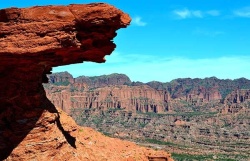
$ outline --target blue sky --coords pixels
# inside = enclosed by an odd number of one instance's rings
[[[129,14],[133,20],[131,24],[128,28],[119,30],[118,35],[115,39],[117,47],[111,56],[106,56],[106,63],[102,64],[92,63],[85,63],[54,68],[53,72],[68,71],[76,77],[82,75],[90,76],[114,73],[122,73],[126,74],[134,81],[141,81],[146,82],[154,80],[166,82],[176,78],[184,78],[188,77],[195,78],[202,78],[214,76],[224,79],[233,79],[243,77],[250,78],[250,1],[246,0],[156,0],[152,1],[146,0],[138,0],[134,1],[130,0],[108,0],[100,2],[105,2],[113,5]],[[40,5],[57,4],[64,5],[76,3],[82,3],[99,2],[101,1],[59,0],[55,0],[51,1],[45,0],[28,1],[28,0],[19,1],[4,1],[0,3],[0,8],[15,7],[27,7],[35,5]]]

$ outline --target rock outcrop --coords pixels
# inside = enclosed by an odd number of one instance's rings
[[[144,145],[162,149],[182,155],[184,153],[204,156],[226,154],[226,159],[243,160],[247,160],[250,155],[250,118],[250,80],[245,79],[229,80],[222,80],[214,78],[198,79],[177,79],[169,83],[153,82],[146,83],[122,81],[125,84],[117,84],[116,80],[104,87],[100,84],[95,82],[107,82],[108,79],[117,80],[117,75],[112,74],[104,77],[100,76],[92,77],[81,77],[86,79],[79,82],[70,83],[60,82],[52,83],[44,85],[47,96],[54,104],[61,108],[73,117],[76,122],[80,125],[91,127],[109,136],[132,140]],[[55,74],[58,80],[68,80],[61,77],[72,77],[66,72],[49,75],[49,79],[54,79]]]
[[[203,105],[204,103],[208,103],[212,101],[219,101],[223,98],[222,97],[218,89],[218,87],[209,88],[201,87],[197,87],[199,88],[195,88],[186,94],[186,101],[192,103],[192,104],[197,106],[198,105]]]
[[[245,89],[237,89],[235,90],[229,94],[228,94],[224,100],[224,106],[225,107],[221,108],[220,112],[224,114],[232,113],[233,114],[240,113],[238,112],[248,113],[248,110],[250,106],[250,90]]]
[[[74,63],[80,63],[84,61],[91,61],[100,63],[105,61],[104,56],[110,54],[116,46],[111,40],[116,36],[116,30],[127,26],[130,22],[129,16],[116,8],[106,4],[101,3],[96,4],[81,5],[33,7],[24,9],[20,8],[12,8],[0,10],[0,79],[1,86],[0,93],[0,160],[46,160],[49,158],[53,160],[130,160],[137,160],[135,159],[147,160],[151,153],[153,156],[155,152],[151,152],[144,148],[140,148],[131,143],[105,138],[100,134],[90,129],[86,128],[80,129],[73,121],[57,110],[53,104],[47,99],[42,84],[48,82],[46,75],[50,73],[52,67]],[[138,148],[138,152],[131,152],[130,145]],[[162,156],[169,158],[167,153],[161,152]],[[99,140],[104,139],[105,143]],[[118,150],[118,146],[123,148]]]
[[[224,101],[225,104],[242,103],[246,101],[250,101],[250,89],[244,89],[246,90],[241,89],[237,89],[235,90],[228,95],[227,96]]]
[[[89,109],[93,108],[101,110],[102,109],[106,110],[109,109],[123,109],[127,111],[138,112],[150,112],[161,113],[168,112],[172,109],[169,109],[168,102],[170,99],[169,94],[165,91],[158,91],[146,85],[138,86],[129,86],[125,85],[104,87],[95,89],[91,88],[86,84],[82,83],[76,83],[66,86],[45,86],[45,89],[47,96],[56,107],[59,107],[69,114],[70,114],[71,110],[78,108],[82,108]]]
[[[78,108],[95,108],[99,109],[118,108],[122,108],[127,111],[138,112],[143,112],[166,113],[175,111],[182,112],[191,112],[195,109],[183,107],[198,107],[200,108],[195,110],[204,110],[211,109],[212,112],[219,111],[223,113],[227,111],[239,111],[240,107],[238,105],[226,106],[229,103],[242,103],[242,101],[248,101],[249,97],[249,91],[244,88],[250,88],[250,81],[246,79],[242,78],[234,80],[221,80],[214,77],[202,79],[177,79],[167,83],[165,83],[154,81],[148,83],[136,82],[132,82],[125,74],[115,74],[89,77],[85,76],[82,76],[75,78],[67,72],[61,72],[48,75],[49,81],[50,84],[44,84],[48,98],[58,107],[62,108],[68,113],[70,113],[71,109]],[[238,87],[243,88],[244,89],[238,89],[238,95],[236,91]],[[221,106],[219,108],[210,108],[215,106]]]

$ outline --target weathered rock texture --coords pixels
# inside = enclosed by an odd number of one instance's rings
[[[48,75],[50,85],[48,84],[44,86],[48,97],[56,106],[62,108],[68,113],[74,108],[95,108],[99,109],[120,108],[130,111],[143,112],[166,113],[174,111],[183,112],[191,112],[192,108],[182,108],[186,106],[199,106],[205,108],[218,104],[223,103],[227,100],[226,96],[231,92],[241,86],[245,88],[250,88],[250,81],[243,78],[235,80],[221,80],[214,77],[203,79],[177,79],[167,83],[163,83],[155,81],[147,83],[133,82],[124,74],[116,74],[97,76],[92,77],[82,76],[75,78],[67,72],[61,72]],[[248,96],[246,92],[245,96],[240,96],[236,97],[237,101],[248,99]]]
[[[59,6],[34,7],[24,9],[16,8],[12,8],[0,10],[0,85],[0,160],[45,160],[49,159],[56,160],[117,160],[136,159],[147,160],[147,155],[152,154],[145,149],[137,147],[133,144],[115,140],[106,139],[102,135],[87,128],[83,128],[81,136],[81,130],[75,124],[72,120],[68,122],[63,119],[69,119],[59,113],[46,97],[42,84],[48,81],[46,75],[51,72],[52,67],[74,63],[79,63],[85,61],[104,62],[104,56],[110,54],[116,46],[111,40],[116,36],[116,30],[125,27],[129,24],[130,20],[129,16],[121,11],[110,5],[98,3],[98,4]],[[138,148],[138,152],[131,152],[130,146],[134,146]],[[168,157],[168,154],[162,153],[163,156]],[[99,142],[100,140],[104,139],[104,142]],[[120,149],[115,149],[119,145]],[[117,141],[117,143],[110,144]]]
[[[215,111],[226,114],[229,113],[236,113],[241,110],[246,111],[246,109],[239,104],[250,101],[250,80],[243,78],[232,80],[221,80],[214,77],[202,79],[177,79],[167,83],[163,83],[155,81],[146,83],[136,82],[132,82],[125,74],[116,74],[97,76],[92,77],[82,76],[75,78],[67,72],[61,72],[48,75],[49,80],[49,84],[44,84],[45,90],[48,98],[58,107],[59,107],[68,113],[75,108],[84,108],[89,109],[94,108],[102,110],[106,110],[111,108],[124,110],[134,112],[151,112],[158,113],[181,112],[206,111],[215,112]]]
[[[241,89],[237,89],[235,90],[228,95],[226,96],[228,97],[226,97],[224,102],[228,104],[229,102],[230,104],[237,103],[242,103],[246,101],[250,101],[250,89],[240,90]]]
[[[84,108],[89,109],[93,108],[98,109],[102,109],[106,110],[111,108],[116,109],[123,109],[127,111],[140,112],[153,112],[158,113],[165,112],[170,110],[167,103],[170,98],[168,93],[164,91],[158,91],[146,85],[140,86],[135,86],[133,87],[125,85],[105,87],[101,88],[94,89],[90,89],[86,84],[81,84],[77,83],[70,86],[65,87],[61,86],[56,86],[46,87],[45,92],[46,90],[47,96],[56,107],[59,107],[65,111],[65,112],[70,113],[72,109],[77,108]]]
[[[56,119],[57,115],[47,111],[44,111],[42,115],[38,121],[37,121],[36,125],[44,125],[41,127],[37,127],[31,130],[21,143],[15,148],[7,160],[24,160],[22,161],[31,160],[53,160],[57,161],[60,160],[85,161],[89,160],[94,161],[111,160],[118,161],[116,160],[127,161],[147,161],[151,158],[156,158],[160,157],[167,161],[171,161],[170,155],[163,151],[155,151],[151,149],[138,146],[134,143],[113,138],[110,138],[96,131],[91,128],[85,127],[80,127],[75,124],[74,120],[62,111],[63,110],[58,109],[60,120],[61,125],[64,129],[66,134],[75,139],[76,140],[70,139],[71,144],[74,140],[74,146],[70,145],[65,138],[65,136],[55,124],[51,123]]]
[[[238,111],[244,111],[246,114],[250,106],[250,103],[247,102],[250,102],[250,89],[246,90],[248,89],[243,90],[241,89],[236,89],[228,95],[227,96],[224,101],[225,106],[221,110],[220,112],[224,114],[230,113],[234,113],[233,114],[240,112]]]
[[[221,157],[217,160],[224,160],[220,155],[226,155],[224,159],[243,160],[249,160],[250,151],[250,80],[244,78],[233,80],[221,80],[213,77],[204,79],[177,79],[167,83],[163,83],[154,81],[145,84],[140,82],[131,82],[127,76],[122,74],[115,74],[91,77],[86,77],[82,76],[74,79],[69,73],[64,72],[48,75],[51,84],[44,84],[45,90],[48,97],[53,103],[64,110],[73,117],[78,124],[91,127],[107,135],[135,141],[147,146],[152,146],[176,153],[184,154],[183,153],[206,156],[207,155],[217,155]],[[209,157],[202,160],[215,160]],[[83,78],[80,82],[78,78]],[[106,84],[105,88],[102,84]]]

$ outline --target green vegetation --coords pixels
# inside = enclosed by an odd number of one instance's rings
[[[95,90],[96,89],[98,89],[96,87],[92,87],[91,89],[90,87],[88,92],[91,92]]]
[[[132,83],[126,82],[122,85],[132,86]]]
[[[139,125],[142,129],[143,128],[148,124],[144,123],[139,123]]]
[[[145,139],[144,141],[148,143],[160,145],[164,145],[173,146],[178,146],[178,144],[176,144],[169,142],[159,140],[153,139]]]
[[[64,81],[66,82],[58,82],[54,83],[54,85],[59,86],[67,86],[71,83],[68,81]]]
[[[216,112],[200,112],[196,111],[198,112],[188,112],[176,114],[178,116],[185,116],[190,117],[202,115],[203,116],[214,116],[214,115],[218,113]]]
[[[97,126],[101,124],[102,122],[102,118],[97,116],[95,116],[92,118],[92,122]]]
[[[128,77],[127,76],[123,74],[113,73],[114,74],[106,75],[96,76],[86,77],[88,78],[92,81],[95,81],[99,79],[99,80],[102,79],[106,80],[110,79],[114,77],[122,76],[126,77],[124,76]]]
[[[58,89],[52,92],[50,93],[57,93],[63,91]]]
[[[237,161],[249,159],[247,156],[243,155],[228,155],[224,154],[210,155],[212,154],[208,155],[200,155],[184,154],[172,153],[172,156],[174,160],[179,161],[212,161],[210,160],[217,161]]]
[[[100,132],[106,136],[111,137],[112,137],[112,134],[107,132]]]
[[[78,102],[74,99],[76,98],[71,97],[70,100],[73,102]],[[72,110],[72,109],[71,108],[71,110]]]
[[[185,100],[180,100],[180,103],[186,106],[187,106],[191,105]]]
[[[78,89],[72,85],[70,87],[70,92],[78,91]]]
[[[218,92],[220,92],[223,99],[224,102],[224,98],[234,90],[232,89],[226,89],[222,88],[218,90],[220,91]]]
[[[124,110],[126,108],[119,108],[113,107],[115,108],[108,108],[108,112],[114,112]]]
[[[213,156],[211,155],[198,155],[182,154],[172,153],[172,156],[174,160],[179,161],[201,161],[210,160],[214,160]]]
[[[137,112],[137,114],[141,114],[148,115],[150,117],[155,117],[170,116],[184,116],[190,118],[190,117],[199,116],[213,116],[217,114],[217,112],[201,112],[197,111],[195,112],[187,112],[171,113],[167,113],[163,114],[151,112],[141,113],[143,112]]]

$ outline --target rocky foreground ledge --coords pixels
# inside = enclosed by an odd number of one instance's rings
[[[0,116],[0,160],[75,160],[142,160],[172,160],[169,153],[160,151],[156,151],[138,146],[133,143],[116,139],[109,138],[89,128],[78,127],[73,120],[61,111],[58,111],[55,107],[46,97],[42,84],[48,81],[46,75],[50,73],[52,67],[86,61],[91,61],[100,63],[105,61],[104,56],[109,54],[114,50],[115,44],[111,41],[116,35],[116,30],[126,27],[130,22],[129,16],[121,11],[112,6],[102,3],[79,5],[34,7],[22,9],[18,8],[0,9]]]

